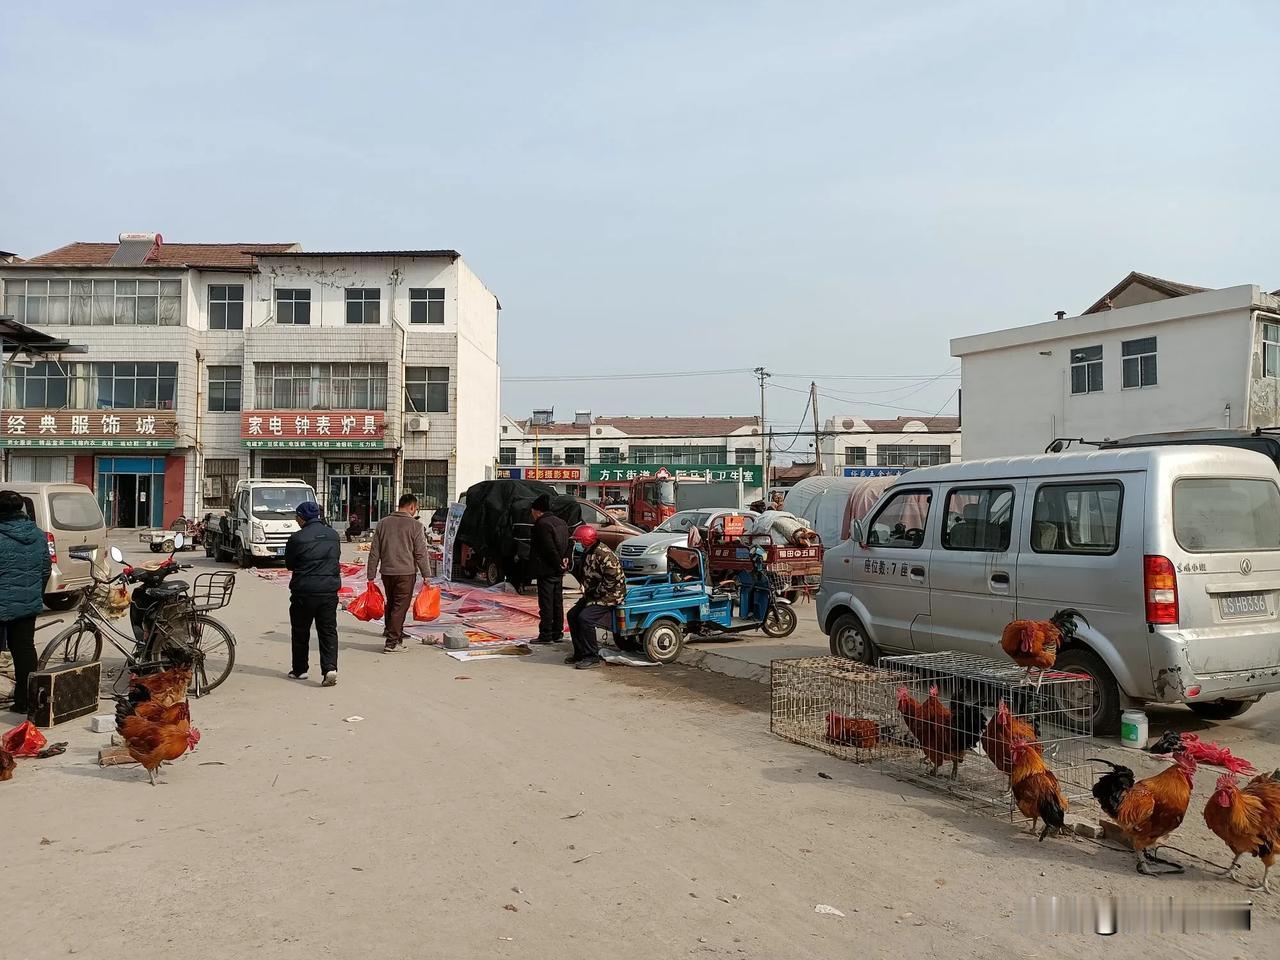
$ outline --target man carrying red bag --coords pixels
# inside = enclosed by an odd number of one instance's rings
[[[389,653],[404,649],[404,623],[414,597],[414,588],[419,572],[425,581],[429,577],[428,550],[424,528],[417,518],[419,502],[413,493],[405,493],[399,498],[397,511],[379,521],[373,535],[367,566],[367,577],[371,584],[381,567],[383,588],[386,596],[386,609],[384,619],[384,652]]]

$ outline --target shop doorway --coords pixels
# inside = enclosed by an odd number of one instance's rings
[[[109,526],[125,528],[163,527],[164,483],[164,458],[99,457],[98,462],[98,477],[97,490],[100,506]]]
[[[390,464],[372,463],[330,464],[328,482],[329,489],[328,514],[331,524],[347,524],[354,516],[365,530],[392,511],[392,477]]]

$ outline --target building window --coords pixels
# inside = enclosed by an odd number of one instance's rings
[[[449,367],[406,367],[405,400],[406,409],[418,413],[449,412]]]
[[[276,302],[276,320],[277,324],[294,325],[310,325],[311,290],[307,289],[277,289],[275,294]]]
[[[433,511],[448,504],[448,460],[406,460],[404,466],[404,492],[411,492],[417,495],[420,509]]]
[[[755,447],[740,447],[735,449],[734,454],[734,463],[737,465],[748,465],[755,464],[758,452]]]
[[[1280,324],[1268,323],[1263,323],[1263,376],[1268,377],[1280,377]]]
[[[727,446],[707,446],[689,445],[687,446],[633,446],[629,448],[630,462],[638,464],[657,464],[688,465],[727,464]]]
[[[1157,337],[1122,342],[1123,387],[1127,389],[1157,385]]]
[[[563,463],[575,465],[586,463],[586,447],[565,447]]]
[[[506,466],[516,465],[517,461],[517,449],[514,447],[504,447],[499,447],[499,464]]]
[[[313,483],[316,477],[316,461],[311,459],[277,458],[263,458],[257,474],[266,479],[297,479],[309,483]]]
[[[846,447],[844,452],[845,462],[846,466],[867,466],[867,447],[858,446],[856,447]]]
[[[34,280],[10,279],[5,282],[4,313],[12,314],[15,320],[30,325],[156,325],[175,326],[180,323],[181,282],[176,280]]]
[[[534,447],[532,451],[533,457],[532,463],[535,465],[551,465],[553,462],[553,448],[549,447]]]
[[[241,410],[241,383],[242,377],[241,368],[237,366],[209,366],[208,371],[209,378],[208,387],[208,411],[213,412],[237,412]]]
[[[217,509],[226,509],[230,507],[230,501],[238,480],[239,468],[239,460],[234,458],[225,459],[205,459],[204,464],[205,479],[204,484],[204,504],[206,508]]]
[[[444,324],[444,288],[410,288],[410,323],[415,324]]]
[[[621,462],[621,448],[617,447],[597,447],[597,462],[602,463],[617,463]]]
[[[174,409],[178,363],[119,363],[73,363],[39,362],[29,368],[13,367],[5,375],[5,407],[21,409]]]
[[[361,363],[320,364],[302,363],[263,363],[254,366],[254,398],[257,409],[302,409],[325,410],[360,409],[383,410],[387,408],[387,364]]]
[[[1097,345],[1073,350],[1070,354],[1071,391],[1073,395],[1101,392],[1103,388],[1103,346]]]
[[[885,444],[876,446],[877,466],[912,467],[920,467],[951,463],[951,447],[946,445]]]
[[[346,304],[346,324],[371,324],[376,325],[380,323],[380,288],[347,288],[345,292]]]
[[[234,285],[208,285],[209,311],[209,329],[214,330],[243,330],[244,306],[244,285],[236,284]]]

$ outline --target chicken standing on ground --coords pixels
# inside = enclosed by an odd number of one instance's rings
[[[1001,646],[1005,653],[1019,665],[1027,668],[1026,679],[1030,678],[1033,669],[1041,670],[1041,676],[1037,678],[1036,688],[1039,688],[1043,671],[1052,668],[1056,662],[1057,650],[1066,642],[1076,636],[1077,620],[1088,627],[1088,621],[1081,612],[1071,608],[1065,608],[1056,612],[1047,620],[1015,620],[1006,625],[1001,636]]]
[[[149,720],[137,715],[131,715],[118,720],[117,728],[125,743],[125,747],[130,756],[147,770],[152,785],[156,785],[155,772],[164,761],[173,761],[195,746],[199,739],[199,731],[190,725],[189,705],[185,701],[164,710],[166,715],[156,720]]]
[[[1261,884],[1249,889],[1269,893],[1268,875],[1280,852],[1280,770],[1273,774],[1263,774],[1254,778],[1242,790],[1235,775],[1228,773],[1219,777],[1215,791],[1205,806],[1203,814],[1206,825],[1234,852],[1234,857],[1224,874],[1233,880],[1241,857],[1249,853],[1263,861],[1264,872]]]
[[[1017,737],[1011,742],[1012,768],[1010,774],[1011,789],[1020,812],[1031,818],[1030,832],[1034,834],[1038,821],[1044,820],[1044,827],[1039,836],[1041,843],[1051,828],[1061,833],[1064,828],[1066,811],[1068,802],[1060,787],[1057,777],[1045,764],[1037,745],[1032,744],[1022,737]]]
[[[1182,873],[1185,869],[1177,863],[1157,857],[1153,851],[1161,841],[1181,825],[1189,805],[1196,766],[1196,760],[1185,750],[1173,751],[1174,765],[1154,776],[1135,782],[1134,773],[1130,768],[1097,758],[1088,758],[1113,768],[1098,779],[1091,791],[1101,807],[1125,833],[1134,851],[1138,873],[1154,875],[1149,863],[1160,863],[1172,868],[1170,873]],[[1157,752],[1156,748],[1150,748],[1147,752]]]

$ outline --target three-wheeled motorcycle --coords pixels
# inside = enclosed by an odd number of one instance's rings
[[[617,646],[627,652],[643,652],[650,661],[669,664],[678,658],[687,636],[706,638],[758,630],[775,639],[789,636],[797,627],[797,617],[789,602],[779,594],[765,567],[766,550],[753,550],[751,569],[739,571],[733,579],[713,584],[709,580],[705,554],[700,550],[674,545],[667,550],[667,574],[628,579],[625,600],[615,611],[614,635]]]

